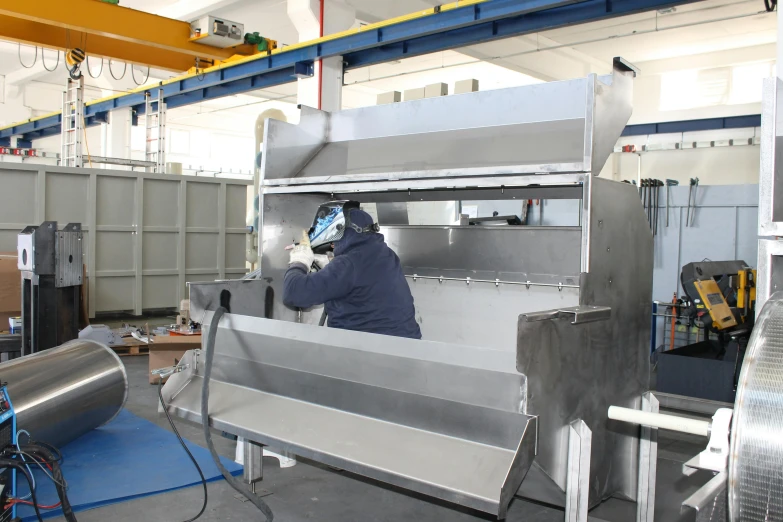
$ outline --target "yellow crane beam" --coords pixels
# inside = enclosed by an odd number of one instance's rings
[[[190,41],[190,23],[171,19],[96,0],[38,0],[25,2],[17,0],[0,0],[0,38],[56,49],[70,49],[82,45],[87,54],[104,57],[181,72],[193,67],[198,59],[202,68],[216,61],[222,61],[238,54],[253,54],[255,48],[246,45],[224,49],[214,47]]]

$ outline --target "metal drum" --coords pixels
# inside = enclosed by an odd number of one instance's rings
[[[128,380],[124,365],[114,351],[100,343],[88,340],[74,340],[55,348],[0,364],[0,381],[7,383],[8,392],[17,414],[17,428],[28,431],[35,440],[46,442],[59,447],[112,420],[124,406],[128,391]]]
[[[740,376],[735,403],[732,430],[729,470],[729,520],[747,522],[783,520],[783,291],[772,295],[763,307],[750,340]]]

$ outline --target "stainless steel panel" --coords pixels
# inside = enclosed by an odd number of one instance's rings
[[[779,102],[783,96],[783,81],[776,77],[765,79],[763,85],[762,110],[762,120],[760,144],[761,153],[759,183],[759,236],[783,236],[783,191],[780,186],[783,182],[783,105]]]
[[[612,312],[608,320],[575,325],[567,318],[529,322],[524,316],[519,319],[517,368],[529,378],[528,412],[540,412],[540,431],[549,435],[540,439],[537,462],[562,490],[566,485],[568,436],[567,425],[577,419],[582,419],[593,432],[590,495],[591,507],[613,493],[635,500],[637,493],[637,474],[638,430],[607,424],[606,410],[610,404],[623,404],[637,408],[642,393],[648,389],[649,369],[648,344],[652,278],[652,236],[644,218],[637,193],[631,185],[592,178],[588,224],[591,230],[590,271],[581,278],[580,305],[608,306]]]
[[[783,520],[783,476],[780,471],[783,457],[783,391],[780,386],[783,381],[783,292],[778,292],[770,296],[759,315],[751,336],[739,378],[732,422],[728,485],[729,517],[730,521],[754,522],[758,521]]]
[[[270,118],[265,121],[263,150],[261,167],[262,179],[287,178],[296,176],[305,165],[314,157],[327,141],[329,130],[329,114],[303,105],[300,114],[300,124],[296,125]]]
[[[228,291],[230,298],[229,302],[232,313],[255,317],[266,317],[266,304],[272,297],[272,289],[266,281],[259,279],[236,279],[238,280],[192,282],[188,283],[190,306],[190,315],[193,320],[200,323],[204,323],[207,312],[216,310],[221,304],[221,292]]]
[[[581,163],[585,136],[585,119],[569,119],[523,124],[440,131],[423,134],[412,134],[329,142],[302,170],[299,176],[364,175],[415,171],[424,173],[431,171],[442,174],[454,169],[493,169],[497,172],[512,173],[539,172],[565,172],[574,170],[571,165]]]
[[[618,139],[630,118],[633,108],[633,80],[636,74],[635,70],[620,58],[615,58],[613,66],[614,70],[613,75],[599,76],[593,84],[595,91],[594,102],[594,109],[592,116],[594,129],[592,135],[591,171],[595,176],[599,175],[611,154]]]
[[[759,239],[758,244],[757,287],[756,316],[758,317],[763,306],[771,295],[779,291],[783,290],[783,242],[775,239]]]
[[[376,479],[467,506],[501,515],[526,473],[535,453],[536,418],[519,412],[523,406],[525,378],[513,370],[513,354],[468,347],[427,342],[233,315],[227,315],[221,322],[217,336],[214,371],[211,386],[211,426],[241,436]],[[189,370],[172,376],[163,388],[172,412],[199,423],[202,364],[195,364],[193,351],[183,359]]]
[[[633,74],[621,60],[615,60],[613,75],[599,78],[594,75],[579,79],[428,99],[342,111],[331,114],[309,109],[303,111],[298,127],[268,120],[262,167],[262,179],[318,177],[319,183],[332,176],[355,176],[356,181],[371,175],[386,180],[402,177],[424,178],[536,173],[599,172],[629,116]]]
[[[581,229],[577,227],[481,226],[450,226],[446,227],[424,226],[383,226],[381,230],[387,243],[398,255],[406,275],[436,276],[532,282],[561,283],[571,285],[579,285],[579,268]]]
[[[102,344],[87,340],[74,340],[55,348],[0,364],[0,376],[8,385],[8,392],[17,414],[17,427],[28,431],[33,438],[60,447],[89,431],[112,420],[123,407],[127,398],[128,382],[124,366],[115,352]]]
[[[55,287],[65,287],[82,285],[83,266],[82,249],[83,241],[80,224],[69,223],[61,230],[56,233],[55,256]]]
[[[437,97],[394,104],[359,108],[337,112],[332,115],[329,141],[339,142],[395,136],[424,134],[454,130],[484,128],[551,121],[583,119],[587,95],[585,78],[484,91],[458,96]]]

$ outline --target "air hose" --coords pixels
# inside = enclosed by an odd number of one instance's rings
[[[210,323],[205,350],[205,361],[201,399],[201,416],[205,439],[209,450],[215,464],[226,481],[238,492],[250,500],[263,514],[267,522],[273,522],[273,513],[267,504],[240,481],[229,473],[220,460],[213,443],[209,423],[209,386],[214,355],[216,338],[219,321],[227,311],[224,306],[220,306],[214,313]]]

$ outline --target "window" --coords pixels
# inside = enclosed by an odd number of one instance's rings
[[[762,80],[773,75],[774,62],[761,63],[699,70],[673,71],[662,75],[659,107],[661,111],[685,110],[702,107],[756,103],[761,102]]]

